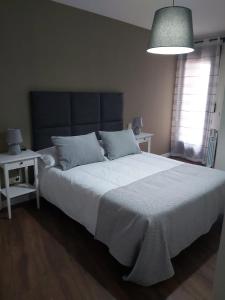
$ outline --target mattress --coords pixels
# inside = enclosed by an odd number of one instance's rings
[[[84,226],[91,234],[95,235],[99,206],[102,196],[110,191],[130,184],[147,177],[176,167],[185,163],[149,153],[142,152],[141,154],[130,155],[111,161],[100,162],[76,167],[66,171],[63,171],[55,167],[47,169],[41,169],[39,173],[40,175],[40,191],[42,196],[47,200],[59,208],[70,217]]]

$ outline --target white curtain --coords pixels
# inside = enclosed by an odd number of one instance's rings
[[[217,43],[204,42],[197,46],[195,52],[186,55],[178,56],[176,77],[174,93],[174,99],[172,125],[171,136],[171,155],[185,158],[194,161],[205,163],[206,161],[208,143],[212,121],[216,103],[216,94],[219,71],[221,44],[218,39]]]

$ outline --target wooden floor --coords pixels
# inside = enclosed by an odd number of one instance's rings
[[[127,269],[118,264],[108,253],[107,249],[99,242],[94,240],[90,234],[80,225],[66,216],[56,208],[42,200],[41,211],[36,211],[34,201],[13,208],[13,218],[10,222],[6,218],[6,211],[0,212],[0,300],[56,300],[71,299],[78,300],[83,299],[87,300],[130,299],[136,299],[140,300],[149,299],[192,300],[211,299],[211,293],[221,226],[217,223],[208,234],[202,237],[173,260],[176,275],[169,280],[151,287],[143,287],[122,281],[121,276]]]

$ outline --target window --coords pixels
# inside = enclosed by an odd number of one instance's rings
[[[216,92],[219,70],[220,46],[216,44],[213,45],[199,46],[195,52],[178,58],[174,96],[174,98],[171,145],[172,155],[179,156],[195,161],[198,161],[204,163],[206,160],[208,142],[215,105],[216,99]]]

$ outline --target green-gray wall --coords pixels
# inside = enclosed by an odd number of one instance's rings
[[[124,112],[124,126],[136,115],[142,115],[144,119],[144,130],[155,133],[152,149],[155,153],[164,153],[169,152],[172,102],[175,68],[175,58],[150,55],[146,53],[146,48],[149,32],[140,28],[46,0],[0,0],[0,34],[1,38],[0,47],[0,149],[3,150],[6,146],[4,140],[4,133],[7,127],[18,127],[22,129],[26,146],[29,147],[31,142],[31,135],[29,105],[29,90],[83,91],[117,91],[124,92],[125,107]]]

